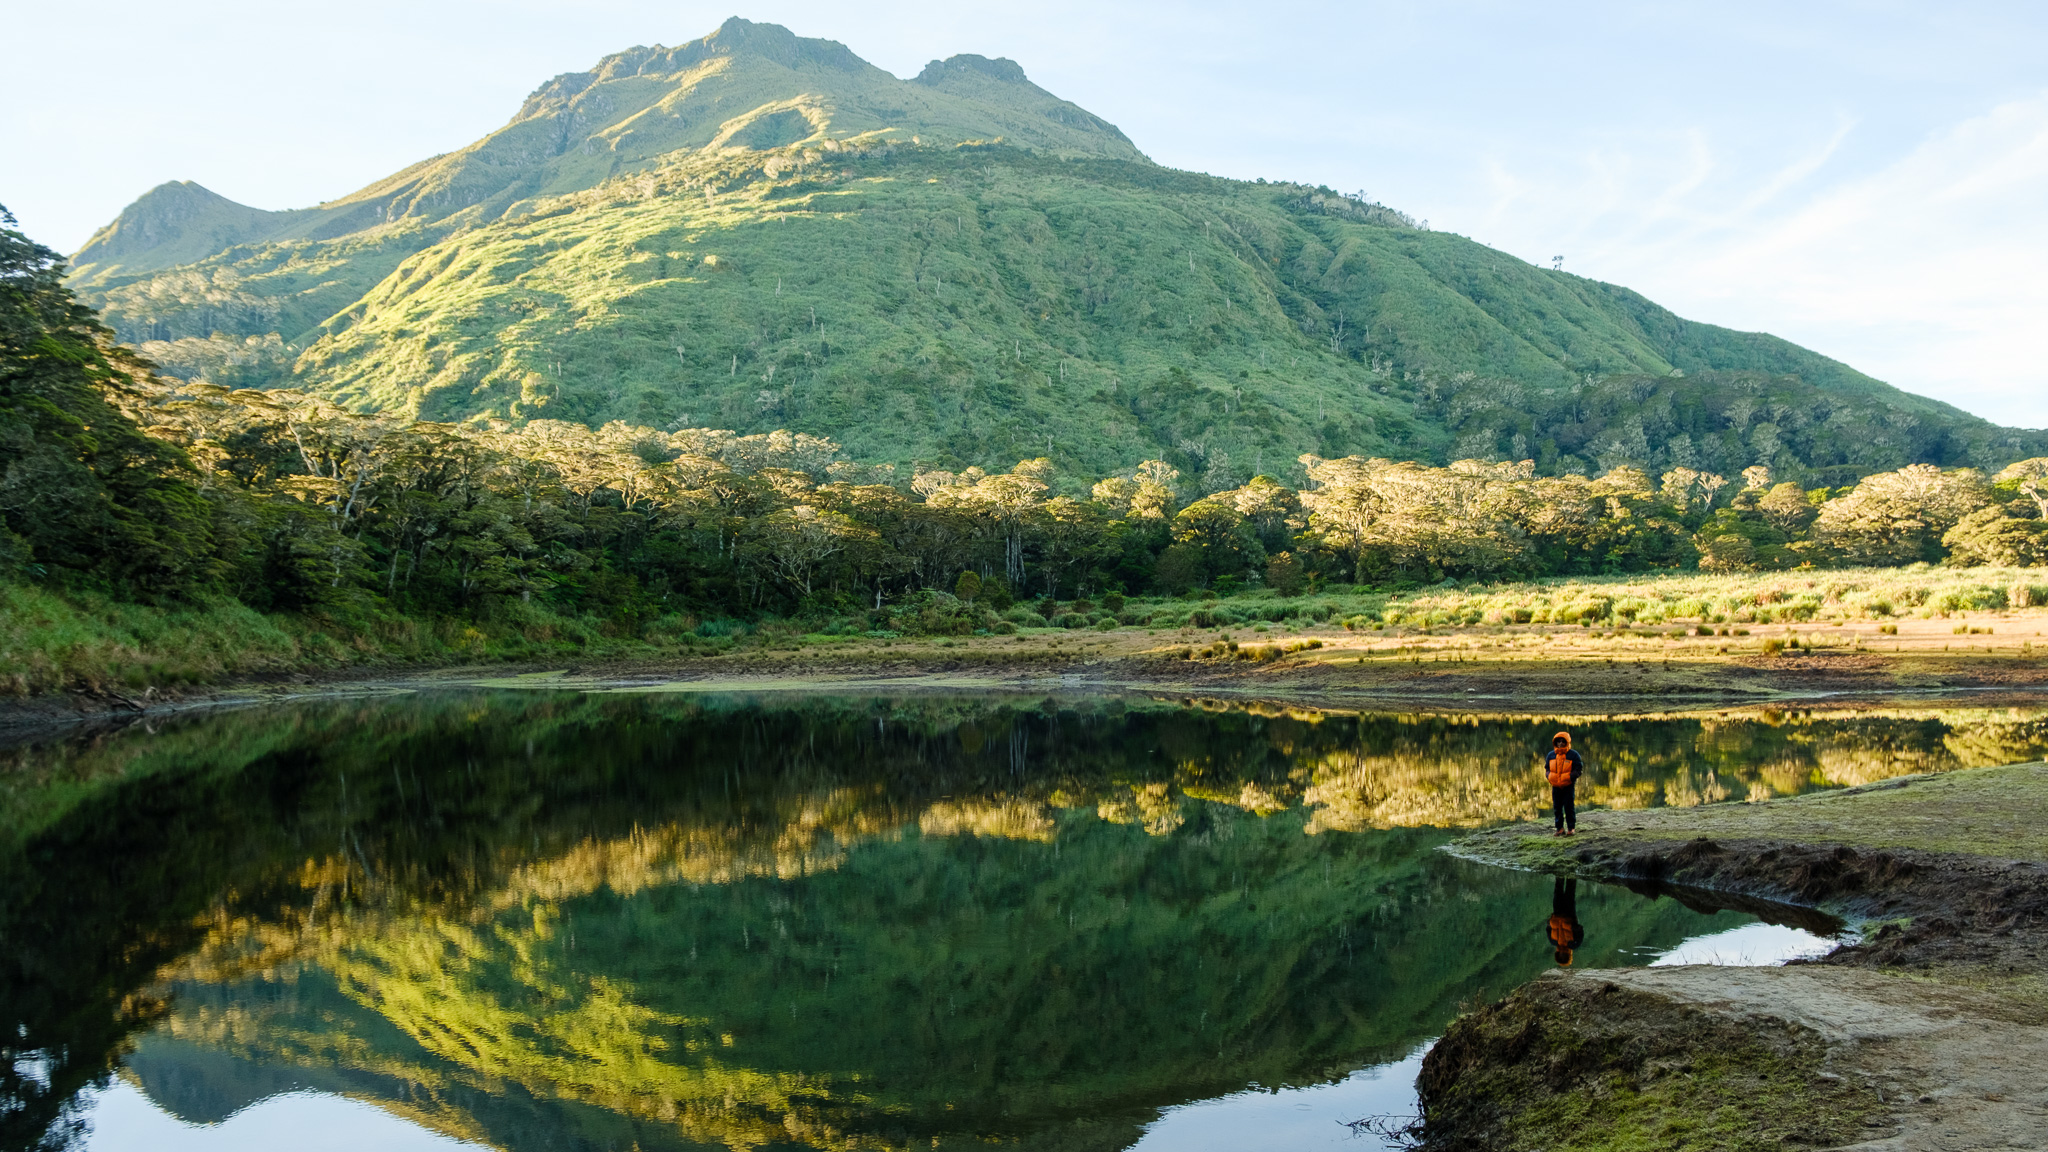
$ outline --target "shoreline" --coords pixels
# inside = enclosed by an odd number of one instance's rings
[[[157,715],[312,695],[502,682],[559,672],[564,686],[653,681],[674,690],[714,681],[734,690],[1042,689],[1161,692],[1201,697],[1276,699],[1405,710],[1550,712],[1563,705],[1615,709],[1654,700],[1667,711],[1781,705],[1830,709],[1965,697],[1984,707],[2048,702],[2048,645],[2032,644],[2040,619],[1986,616],[2009,626],[1958,647],[1939,637],[1973,625],[1931,621],[1884,652],[1868,647],[1878,625],[1786,629],[1808,646],[1774,654],[1663,636],[1611,639],[1567,629],[1481,627],[1427,630],[1411,635],[1356,635],[1339,628],[1302,628],[1271,635],[1224,629],[1043,631],[1010,636],[867,639],[821,636],[762,643],[716,654],[667,653],[428,665],[367,664],[262,671],[203,683],[116,691],[103,687],[0,699],[0,729],[56,727],[119,716]]]
[[[1457,1020],[1423,1066],[1423,1149],[1518,1147],[1604,1148],[1558,1129],[1561,1117],[1595,1118],[1614,1141],[1661,1126],[1672,1148],[1765,1147],[1787,1142],[1874,1150],[2026,1146],[2048,1104],[2048,1000],[2048,762],[1905,777],[1753,804],[1585,813],[1579,838],[1555,838],[1526,824],[1476,832],[1447,848],[1458,856],[1501,866],[1655,888],[1662,885],[1809,908],[1838,918],[1861,935],[1819,959],[1770,968],[1704,966],[1551,973]]]

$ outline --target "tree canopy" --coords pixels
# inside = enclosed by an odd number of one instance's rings
[[[126,349],[63,287],[58,257],[8,228],[0,238],[0,553],[8,576],[150,599],[227,595],[264,610],[478,615],[528,601],[629,624],[657,615],[811,614],[877,627],[988,629],[1019,599],[1339,583],[1411,586],[1456,579],[1909,563],[2036,563],[2048,547],[2048,458],[2028,458],[1994,475],[1917,463],[1836,488],[1803,489],[1757,464],[1734,482],[1703,468],[1673,467],[1656,476],[1624,463],[1595,474],[1540,475],[1535,460],[1463,459],[1442,467],[1388,458],[1301,456],[1299,489],[1265,473],[1242,483],[1214,466],[1193,474],[1157,457],[1104,476],[1074,473],[1041,456],[999,471],[861,463],[828,438],[786,430],[758,433],[553,420],[438,422],[359,412],[293,389],[252,389],[162,375]]]

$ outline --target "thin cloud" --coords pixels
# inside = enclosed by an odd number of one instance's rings
[[[2001,106],[1939,132],[1890,166],[1823,191],[1780,220],[1764,222],[1687,269],[1697,299],[1835,353],[1846,344],[1870,350],[1848,358],[1868,373],[1977,411],[1994,407],[2004,419],[2048,426],[2048,372],[2041,368],[2037,332],[2048,307],[2048,281],[2038,270],[2048,251],[2048,225],[2040,208],[2048,191],[2048,93]]]
[[[1802,143],[1782,141],[1779,161],[1763,168],[1752,146],[1748,165],[1733,162],[1741,150],[1702,129],[1611,137],[1567,160],[1493,155],[1480,166],[1484,197],[1471,216],[1524,252],[1566,252],[1570,270],[1631,286],[1689,318],[1781,335],[1849,363],[1872,376],[2008,423],[2048,427],[2048,378],[2033,335],[2048,311],[2048,213],[2048,92],[1948,124],[1882,162],[1855,170],[1841,160],[1860,123],[1846,114]]]

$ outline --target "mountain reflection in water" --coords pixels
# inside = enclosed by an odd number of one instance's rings
[[[924,1148],[1003,1141],[1057,1149],[1126,1148],[1166,1109],[1258,1086],[1316,1085],[1407,1056],[1470,999],[1497,995],[1552,964],[1550,881],[1464,863],[1435,851],[1457,828],[1534,816],[1546,799],[1531,757],[1561,719],[1355,715],[1119,698],[765,698],[450,692],[253,710],[7,750],[0,846],[0,1148],[84,1141],[97,1084],[113,1073],[186,1122],[216,1123],[285,1092],[342,1094],[456,1139],[505,1148]],[[2042,720],[1997,713],[1817,720],[1783,715],[1634,719],[1567,718],[1590,761],[1584,801],[1613,807],[1753,797],[2041,754]],[[1577,968],[1620,963],[1750,919],[1596,886],[1576,892]]]

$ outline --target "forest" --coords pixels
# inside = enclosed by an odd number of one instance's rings
[[[1191,473],[1154,458],[1107,475],[1073,474],[1040,457],[1001,471],[863,464],[826,437],[547,420],[438,422],[356,412],[291,389],[239,389],[161,374],[126,346],[62,285],[62,259],[9,227],[0,237],[0,571],[8,583],[152,604],[237,604],[265,613],[317,614],[341,622],[379,617],[514,619],[537,612],[600,620],[617,635],[657,628],[712,634],[734,622],[779,615],[838,630],[956,633],[1042,624],[1074,598],[1373,586],[1398,591],[1456,582],[1686,570],[1713,572],[1914,564],[2030,566],[2048,563],[2048,457],[2026,458],[1994,472],[1916,464],[1810,490],[1757,464],[1732,477],[1688,467],[1538,475],[1533,460],[1467,459],[1440,466],[1379,458],[1301,456],[1298,488],[1264,473],[1242,483],[1225,469]]]

